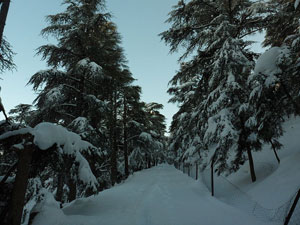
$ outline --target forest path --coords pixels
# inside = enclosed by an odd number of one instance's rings
[[[206,186],[200,181],[196,181],[169,165],[160,165],[153,168],[134,173],[123,183],[102,192],[95,196],[76,200],[66,206],[62,209],[50,209],[38,215],[33,225],[51,225],[55,224],[68,225],[234,225],[266,224],[260,222],[255,218],[212,197]]]

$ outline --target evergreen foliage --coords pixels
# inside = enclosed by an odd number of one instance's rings
[[[282,123],[293,114],[298,116],[300,111],[299,104],[299,66],[298,64],[299,58],[298,54],[299,50],[299,22],[297,18],[299,17],[299,9],[294,3],[294,1],[285,1],[273,0],[266,3],[265,8],[267,13],[266,22],[266,37],[263,43],[266,46],[271,46],[258,60],[254,73],[249,77],[248,81],[251,88],[250,99],[250,105],[253,107],[251,120],[248,124],[249,126],[257,136],[261,143],[270,143],[274,152],[281,147],[281,143],[277,139],[283,134]]]
[[[244,40],[247,36],[263,29],[264,17],[260,14],[261,10],[252,1],[216,1],[204,0],[202,1],[180,1],[169,14],[170,16],[167,22],[171,23],[171,28],[161,34],[162,39],[171,46],[171,52],[181,49],[186,50],[181,58],[182,62],[180,70],[171,81],[171,87],[168,92],[174,95],[171,102],[178,102],[180,107],[179,112],[174,116],[171,128],[171,151],[178,151],[177,159],[192,163],[200,160],[203,169],[208,163],[216,164],[217,173],[236,171],[245,161],[251,150],[256,150],[256,141],[249,141],[251,133],[244,123],[248,117],[247,106],[249,90],[247,86],[247,79],[254,66],[255,54],[248,49],[252,42]],[[185,63],[183,59],[188,59]]]

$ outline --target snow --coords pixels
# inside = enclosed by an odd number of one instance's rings
[[[31,132],[34,136],[34,144],[36,144],[41,150],[45,150],[56,144],[59,146],[63,146],[64,153],[68,153],[72,154],[74,149],[75,148],[79,150],[80,149],[85,149],[89,147],[93,147],[88,142],[82,141],[80,136],[79,135],[69,131],[65,128],[59,125],[52,124],[52,123],[45,122],[37,125]]]
[[[300,0],[295,0],[294,7],[296,9],[297,9],[300,2]]]
[[[38,195],[39,203],[35,205],[32,209],[32,212],[42,212],[39,214],[43,214],[45,212],[49,212],[53,215],[54,213],[55,217],[50,219],[53,221],[53,224],[61,224],[60,222],[63,217],[63,214],[60,209],[60,204],[54,198],[53,194],[48,191],[47,189],[43,188]]]
[[[85,137],[84,138],[88,135],[88,130],[92,130],[93,129],[89,124],[89,122],[87,118],[85,117],[78,117],[72,121],[69,126],[70,127],[72,127],[77,133],[81,135],[81,137]]]
[[[66,205],[61,210],[54,204],[51,208],[49,204],[33,221],[33,225],[51,225],[55,224],[68,225],[80,224],[91,225],[153,225],[197,225],[195,224],[224,225],[240,224],[247,225],[257,225],[268,224],[259,221],[255,218],[212,197],[204,184],[200,181],[196,181],[177,170],[173,166],[165,165],[161,165],[156,167],[135,173],[131,176],[123,183],[103,192],[96,196],[76,200]]]
[[[18,143],[20,144],[16,144],[12,146],[12,147],[16,149],[23,150],[24,148],[23,143]]]
[[[282,224],[295,194],[300,186],[300,154],[299,150],[300,118],[289,118],[282,128],[286,131],[279,141],[285,146],[278,153],[282,163],[278,164],[270,146],[264,144],[262,152],[253,152],[254,166],[256,171],[257,181],[253,184],[250,178],[248,161],[243,165],[240,170],[226,177],[222,176],[215,176],[215,197],[210,196],[210,168],[199,174],[200,179],[196,181],[170,165],[161,165],[135,173],[122,183],[91,197],[78,199],[66,204],[61,210],[51,194],[45,194],[45,201],[42,205],[40,212],[33,221],[33,225],[50,225],[54,224],[69,225],[79,224],[92,225],[148,225],[186,225],[207,224],[212,225],[253,224],[258,225],[263,224],[276,225]],[[195,177],[195,166],[190,170],[192,177]],[[82,169],[82,177],[88,176]],[[146,137],[148,133],[141,135]],[[254,135],[249,139],[255,139]],[[299,207],[295,210],[300,212]]]
[[[145,141],[151,141],[152,139],[152,138],[151,134],[150,134],[146,132],[143,132],[138,136]]]
[[[255,183],[251,183],[248,161],[240,169],[240,170],[226,177],[222,176],[215,176],[215,196],[220,200],[242,210],[247,214],[254,215],[261,220],[266,221],[272,221],[275,225],[278,221],[281,225],[291,205],[293,198],[300,187],[300,163],[299,165],[300,157],[299,146],[300,142],[299,138],[300,134],[300,117],[297,118],[290,118],[283,126],[285,131],[284,135],[278,140],[283,144],[283,148],[277,152],[281,161],[279,165],[274,155],[273,151],[269,145],[264,145],[262,152],[253,152],[254,165],[256,173],[257,179]],[[202,172],[201,180],[210,190],[210,167]],[[195,177],[195,166],[189,170],[193,172],[192,176]],[[254,139],[256,137],[250,137]]]
[[[102,67],[96,63],[92,61],[88,58],[87,58],[80,60],[77,64],[77,66],[79,69],[88,70],[91,74],[92,72],[92,76],[102,75]]]
[[[279,166],[272,151],[269,145],[263,148],[264,152],[259,152],[254,154],[254,160],[259,162],[264,163],[269,166],[273,173],[266,175],[262,170],[260,176],[265,177],[262,182],[259,183],[253,187],[249,190],[249,194],[259,202],[267,207],[275,207],[279,206],[287,201],[300,187],[300,166],[299,162],[300,158],[299,146],[300,124],[300,118],[292,118],[284,124],[284,129],[286,132],[283,137],[278,140],[285,146],[277,152],[281,160],[281,162]],[[260,197],[263,195],[263,198]]]
[[[31,133],[29,132],[33,129],[31,128],[20,128],[22,129],[7,132],[1,135],[0,136],[0,140],[3,140],[10,137],[17,135]]]
[[[283,56],[289,54],[290,50],[286,47],[273,47],[271,48],[261,55],[259,57],[257,60],[254,71],[257,74],[261,73],[266,74],[273,74],[280,73],[281,71],[277,64],[278,64],[278,62],[282,57]]]
[[[75,161],[79,162],[79,170],[78,175],[80,180],[86,184],[88,184],[92,186],[93,188],[93,190],[97,190],[96,186],[98,182],[97,181],[96,177],[93,174],[89,165],[88,161],[82,156],[80,152],[76,152],[76,156]]]
[[[34,136],[33,143],[38,146],[40,150],[46,150],[55,145],[60,149],[61,149],[63,154],[72,155],[75,157],[75,161],[79,163],[78,178],[86,184],[88,184],[95,190],[98,183],[96,178],[93,174],[90,167],[88,161],[81,155],[80,151],[90,148],[96,148],[88,142],[81,140],[81,137],[77,134],[69,131],[65,128],[59,125],[47,122],[43,122],[32,128],[29,127],[9,132],[7,132],[0,136],[0,140],[2,140],[12,136],[29,133]],[[23,145],[20,143],[13,146],[20,150],[24,149]]]
[[[59,85],[58,87],[53,88],[49,91],[47,92],[46,97],[46,98],[49,103],[50,104],[54,104],[52,103],[60,99],[61,97],[62,99],[63,93],[62,95],[63,85]]]
[[[39,124],[33,128],[27,127],[29,128],[22,128],[18,130],[7,132],[1,135],[0,136],[0,140],[3,140],[12,136],[29,133],[34,136],[34,141],[33,139],[34,144],[38,146],[40,150],[45,150],[51,147],[55,144],[59,146],[63,146],[64,152],[72,154],[74,150],[79,150],[86,149],[90,147],[93,148],[91,144],[85,141],[81,140],[81,137],[77,134],[69,131],[65,128],[59,125],[47,122],[44,122]],[[22,146],[18,145],[18,149]]]
[[[80,152],[82,150],[94,147],[91,144],[85,141],[81,140],[81,137],[77,134],[69,131],[65,128],[59,125],[52,124],[52,123],[45,122],[37,125],[31,132],[32,135],[34,135],[34,141],[33,139],[34,144],[38,146],[41,150],[45,150],[49,148],[55,144],[62,148],[64,154],[74,155],[76,160],[79,164],[79,168],[78,175],[79,179],[86,184],[89,184],[95,191],[98,182],[96,178],[93,174],[87,161]]]

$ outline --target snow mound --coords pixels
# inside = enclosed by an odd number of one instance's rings
[[[273,47],[271,48],[261,55],[259,57],[256,63],[254,71],[255,73],[272,74],[280,73],[281,71],[279,67],[278,66],[278,62],[284,55],[288,55],[290,52],[288,48],[286,47]]]

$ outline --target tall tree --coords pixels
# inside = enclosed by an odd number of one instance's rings
[[[2,45],[3,35],[4,29],[6,22],[8,12],[10,4],[10,0],[1,0],[0,3],[1,3],[0,18],[0,45]]]
[[[102,152],[107,152],[104,158],[98,160],[97,157],[88,157],[94,161],[94,170],[101,168],[97,173],[100,178],[103,170],[101,165],[106,165],[109,156],[110,164],[107,173],[111,173],[111,184],[116,183],[117,167],[116,155],[118,150],[117,142],[116,123],[121,87],[134,81],[127,69],[122,49],[119,45],[120,37],[116,30],[116,26],[110,21],[110,15],[104,12],[104,0],[91,1],[81,0],[65,0],[66,10],[61,13],[47,17],[50,25],[41,31],[44,36],[52,35],[57,38],[57,45],[50,44],[41,46],[38,51],[47,62],[50,69],[39,71],[31,77],[29,84],[33,84],[33,89],[39,93],[35,101],[37,108],[35,124],[44,121],[59,123],[80,134],[96,146],[100,148]],[[99,183],[110,183],[102,181]]]
[[[179,1],[171,12],[167,22],[171,23],[171,28],[161,34],[162,39],[171,46],[171,52],[181,49],[186,50],[181,58],[182,61],[188,59],[187,62],[183,62],[179,71],[174,78],[170,91],[175,88],[183,94],[189,93],[187,97],[180,100],[180,113],[184,119],[183,134],[190,134],[185,136],[189,147],[184,149],[186,157],[198,158],[204,166],[211,163],[218,173],[236,171],[239,167],[248,158],[250,162],[251,179],[255,182],[255,177],[252,159],[251,151],[255,149],[256,144],[249,140],[250,132],[245,125],[248,115],[244,107],[248,100],[247,79],[254,64],[255,54],[248,49],[252,42],[245,41],[245,37],[263,29],[263,18],[260,14],[261,8],[255,2],[246,0],[240,1],[229,0],[223,1],[201,0],[203,1],[190,1]],[[191,92],[187,92],[184,88],[177,88],[189,83],[193,84]],[[181,122],[178,121],[177,127],[181,126]]]
[[[6,22],[8,12],[10,4],[10,0],[1,0],[0,3],[1,3],[0,16],[0,73],[4,73],[3,72],[8,69],[11,70],[15,68],[12,58],[14,54],[9,43],[4,39],[4,29]],[[4,112],[3,113],[7,121],[8,118],[6,114],[4,106],[0,97],[0,112]],[[1,91],[1,86],[0,89]]]
[[[270,48],[258,58],[254,71],[248,80],[251,89],[250,98],[250,102],[252,115],[248,121],[249,128],[252,129],[254,135],[259,139],[261,143],[269,143],[273,149],[278,162],[280,161],[276,151],[282,146],[277,139],[283,134],[282,123],[293,114],[298,116],[300,112],[299,83],[299,67],[298,63],[299,59],[298,55],[300,43],[299,32],[298,28],[300,24],[298,18],[300,13],[298,3],[298,1],[289,1],[273,0],[265,3],[264,6],[266,16],[266,35],[263,43],[265,47],[270,46]]]

